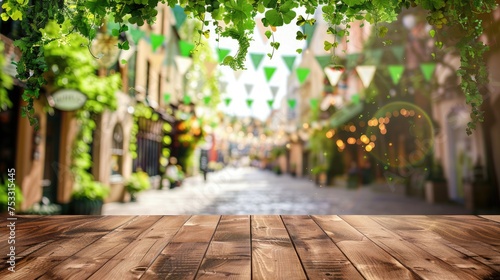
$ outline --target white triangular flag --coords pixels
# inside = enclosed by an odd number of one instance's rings
[[[253,84],[245,84],[245,86],[244,84],[247,95],[251,95],[250,94],[253,88]]]
[[[376,70],[376,66],[372,65],[359,65],[361,66],[356,66],[356,70],[365,88],[367,88],[370,84],[373,79]]]
[[[215,62],[207,62],[209,61],[205,62],[206,72],[207,70],[207,76],[210,77],[212,76],[215,69],[218,64]]]
[[[132,56],[135,52],[136,51],[136,47],[135,45],[131,45],[128,50],[124,50],[122,49],[119,56],[119,62],[120,66],[124,66],[125,64],[126,62],[125,61],[128,61]]]
[[[227,86],[228,86],[228,82],[224,81],[220,81],[219,84],[221,93],[222,92],[226,92]]]
[[[279,89],[279,86],[270,86],[270,89],[274,99],[275,96],[276,98],[276,95]]]
[[[336,86],[337,85],[340,78],[344,71],[340,70],[333,69],[329,67],[325,67],[324,70],[325,73],[329,81],[332,86]]]
[[[238,80],[242,74],[243,72],[243,70],[236,70],[235,72],[234,70],[234,75],[236,80]]]
[[[175,58],[175,62],[179,71],[180,75],[184,75],[191,66],[192,64],[192,59],[187,57],[180,56],[176,56]]]
[[[160,70],[163,65],[164,59],[165,61],[165,56],[166,56],[164,52],[159,52],[157,53],[150,53],[148,57],[149,58],[149,62],[151,66],[154,71],[160,71]]]

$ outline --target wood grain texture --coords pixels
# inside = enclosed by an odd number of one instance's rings
[[[295,246],[295,249],[298,254],[308,278],[313,279],[364,279],[352,264],[346,257],[325,233],[309,216],[283,216],[282,218],[285,225]]]
[[[371,241],[356,229],[337,216],[313,216],[314,220],[330,238],[340,249],[365,278],[370,279],[421,279],[418,275],[405,267],[395,258]]]
[[[197,272],[218,224],[220,216],[193,216],[183,225],[171,241],[154,261],[141,278],[142,279],[194,279]]]
[[[16,222],[16,236],[23,237],[16,240],[16,252],[18,257],[22,258],[28,255],[51,242],[55,241],[54,237],[69,230],[73,230],[80,227],[85,227],[93,223],[98,220],[104,218],[101,216],[46,216],[42,219],[33,219],[33,216],[23,217],[17,218],[21,223]],[[1,234],[0,252],[3,252],[10,245],[2,239],[8,235]],[[3,260],[0,264],[0,269],[5,264]],[[1,230],[5,230],[3,226]],[[4,257],[2,254],[2,260]]]
[[[461,252],[470,257],[474,258],[500,272],[500,224],[492,221],[473,216],[429,216],[424,219],[416,217],[412,218],[413,223],[436,233],[449,242],[449,246]]]
[[[197,274],[195,279],[250,279],[251,273],[250,216],[222,216],[218,226]]]
[[[339,216],[332,215],[296,216],[261,215],[255,216],[196,216],[20,216],[16,225],[16,273],[8,272],[5,256],[0,264],[0,279],[212,279],[416,279],[500,279],[500,223],[495,216]],[[0,242],[1,254],[6,256],[8,247],[6,227],[1,230]]]
[[[462,271],[457,270],[450,265],[415,245],[412,241],[406,240],[381,225],[368,216],[341,216],[341,218],[354,227],[376,244],[390,254],[405,266],[421,277],[427,279],[478,279]]]
[[[287,231],[280,217],[281,216],[269,215],[251,216],[252,238],[252,279],[307,279]]]
[[[105,279],[109,278],[132,279],[139,279],[145,271],[160,254],[179,230],[182,225],[191,217],[189,216],[164,216],[148,228],[139,236],[131,242],[121,251],[110,259],[88,279]]]
[[[146,230],[153,224],[157,222],[162,217],[158,216],[143,216],[139,217],[135,217],[120,227],[110,232],[70,257],[53,268],[40,279],[87,279],[92,275],[110,259],[123,250],[130,243],[146,234]]]
[[[481,217],[485,219],[486,219],[500,223],[500,215],[480,215],[480,217]]]
[[[414,217],[390,216],[373,216],[372,219],[399,236],[412,243],[452,266],[458,271],[461,271],[470,275],[478,279],[494,279],[490,277],[495,274],[495,271],[490,267],[456,250],[449,246],[450,242],[444,239],[439,235],[432,231],[426,229],[413,223]],[[418,218],[425,221],[426,217],[425,217]]]
[[[51,269],[55,266],[83,249],[97,240],[106,235],[110,232],[130,221],[134,217],[124,216],[119,217],[101,217],[90,223],[88,223],[84,226],[77,227],[68,230],[61,234],[53,236],[54,241],[43,247],[31,253],[31,254],[17,262],[16,267],[16,273],[9,275],[11,279],[34,279],[44,275],[50,275]],[[3,269],[0,273],[0,278],[7,275],[3,273],[11,273]],[[47,219],[53,222],[55,219]],[[68,216],[67,219],[72,220]]]

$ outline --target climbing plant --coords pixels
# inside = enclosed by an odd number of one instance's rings
[[[317,8],[321,6],[324,18],[331,25],[327,32],[340,36],[348,36],[351,21],[362,20],[375,25],[375,31],[382,37],[390,30],[377,23],[393,21],[402,10],[411,6],[419,6],[428,11],[428,23],[435,27],[431,34],[436,34],[446,26],[457,26],[460,30],[460,38],[456,46],[459,50],[461,58],[461,66],[457,73],[461,76],[461,87],[466,97],[466,102],[472,106],[471,120],[467,132],[469,133],[483,117],[479,108],[483,100],[478,88],[487,83],[486,67],[482,58],[488,48],[478,39],[483,30],[479,15],[490,12],[497,6],[495,0],[360,0],[167,0],[45,0],[32,2],[28,0],[4,0],[2,6],[3,10],[2,19],[19,20],[26,36],[15,43],[24,53],[18,65],[18,78],[25,81],[27,86],[22,98],[28,102],[22,113],[30,117],[30,121],[34,122],[33,100],[39,97],[39,89],[44,83],[43,73],[47,70],[47,65],[43,58],[43,46],[49,42],[41,30],[51,19],[61,25],[67,18],[73,27],[68,32],[79,32],[90,41],[96,36],[97,30],[104,18],[111,14],[120,25],[119,32],[126,30],[126,24],[135,24],[154,23],[157,13],[156,7],[160,2],[172,7],[179,5],[184,8],[187,14],[203,23],[201,34],[208,35],[207,29],[213,28],[218,36],[232,38],[238,42],[239,48],[235,55],[227,55],[221,63],[235,69],[243,69],[245,60],[252,38],[255,23],[254,18],[259,14],[263,14],[262,23],[271,29],[290,23],[296,18],[299,25],[314,23],[311,19]],[[337,48],[338,43],[325,41],[325,49]],[[298,33],[296,37],[299,41],[307,38],[306,34]],[[296,12],[298,7],[304,8],[304,15]],[[280,46],[273,41],[273,49]],[[119,44],[123,48],[127,48],[129,44]]]
[[[8,75],[5,71],[1,71],[3,72],[0,72],[0,111],[2,111],[6,110],[12,106],[12,102],[10,100],[8,96],[8,91],[6,90],[12,89],[13,85],[13,81],[12,77]],[[1,41],[0,44],[0,68],[4,68],[6,64],[6,60],[3,54],[4,50],[4,45]]]
[[[141,120],[146,120],[155,122],[160,120],[160,115],[152,109],[152,108],[141,102],[139,102],[134,108],[133,118],[134,122],[132,127],[130,141],[129,150],[133,159],[136,159],[138,155],[137,146],[137,135],[139,131]],[[164,122],[162,126],[162,147],[161,154],[159,160],[161,172],[164,172],[166,167],[168,163],[168,159],[170,156],[170,147],[172,140],[170,135],[172,131],[172,127],[170,123]]]
[[[45,62],[50,70],[44,75],[50,82],[49,86],[54,90],[61,88],[75,89],[85,94],[87,98],[85,105],[74,114],[79,130],[73,144],[71,159],[71,169],[76,186],[88,186],[93,184],[93,177],[88,170],[93,166],[90,152],[96,126],[95,117],[108,109],[115,110],[117,106],[117,102],[115,94],[121,87],[120,75],[116,74],[105,77],[100,77],[95,74],[98,67],[95,60],[85,45],[86,39],[77,33],[72,33],[63,40],[55,40],[71,26],[66,22],[61,25],[52,20],[41,31],[50,42],[43,47],[43,52],[45,56]]]

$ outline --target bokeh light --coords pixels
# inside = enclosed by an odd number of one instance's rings
[[[431,151],[434,144],[434,128],[431,119],[423,109],[411,103],[405,102],[394,102],[381,107],[368,122],[368,126],[365,134],[361,136],[360,140],[365,144],[371,143],[364,148],[382,164],[386,166],[397,167],[404,167],[417,165],[421,163]]]

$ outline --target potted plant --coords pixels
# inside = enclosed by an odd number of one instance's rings
[[[296,168],[297,170],[297,165],[294,163],[292,163],[290,169],[291,169],[290,172],[292,177],[296,177],[297,173]]]
[[[81,182],[75,183],[75,189],[72,195],[72,201],[71,206],[72,210],[72,214],[79,215],[101,215],[102,211],[102,206],[106,197],[108,196],[110,191],[108,186],[96,181],[83,181]]]
[[[448,194],[447,181],[444,175],[443,168],[440,162],[436,159],[434,162],[433,166],[425,185],[425,195],[427,203],[435,203],[444,202],[448,201]]]
[[[277,175],[281,175],[282,173],[281,169],[279,165],[280,164],[276,164],[273,168],[275,174]]]
[[[312,168],[311,172],[314,176],[315,178],[315,182],[317,185],[321,185],[326,184],[327,178],[326,174],[327,170],[327,166],[325,165],[319,165]]]
[[[133,173],[128,180],[125,186],[126,190],[130,193],[131,197],[131,201],[133,202],[137,200],[136,195],[136,194],[140,192],[148,189],[151,187],[151,183],[150,183],[148,174],[146,172],[140,171],[136,171],[138,172]]]

